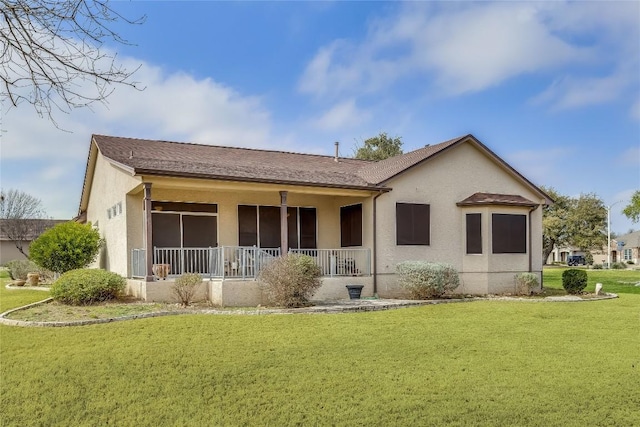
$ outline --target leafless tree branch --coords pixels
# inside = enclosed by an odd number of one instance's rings
[[[118,84],[140,89],[137,82],[131,81],[131,76],[139,69],[128,70],[116,62],[117,55],[105,52],[105,44],[109,42],[126,45],[131,44],[112,29],[115,23],[142,24],[146,17],[130,20],[111,8],[107,0],[0,0],[0,69],[1,95],[15,107],[23,101],[32,104],[40,116],[46,116],[54,122],[53,111],[68,113],[75,108],[86,107],[96,102],[104,102]]]

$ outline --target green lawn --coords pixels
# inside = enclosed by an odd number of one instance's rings
[[[618,294],[625,293],[640,294],[640,286],[635,286],[635,284],[640,283],[640,271],[634,270],[586,270],[588,275],[588,283],[586,291],[590,292],[594,292],[596,283],[603,283],[603,291]],[[567,268],[545,268],[544,273],[543,280],[545,288],[562,289],[562,274]]]
[[[531,426],[640,425],[640,315],[640,295],[619,292],[620,299],[595,302],[567,303],[487,301],[438,305],[381,312],[323,315],[214,316],[206,315],[173,316],[74,328],[24,328],[0,326],[0,426],[59,426],[256,425],[446,425]],[[1,310],[43,298],[44,292],[10,291],[0,287]],[[545,286],[552,286],[557,271],[545,275]]]

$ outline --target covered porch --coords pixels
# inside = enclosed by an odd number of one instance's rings
[[[325,282],[343,288],[336,292],[320,289],[319,294],[331,299],[343,297],[344,285],[335,285],[343,279],[372,282],[372,236],[371,199],[377,192],[355,189],[289,186],[271,184],[210,181],[181,178],[154,177],[126,195],[128,206],[141,206],[138,216],[143,227],[129,238],[129,257],[128,276],[142,292],[132,292],[147,300],[155,289],[164,288],[177,277],[185,273],[198,273],[210,282],[223,283],[223,287],[234,286],[236,291],[243,289],[245,294],[254,294],[247,301],[258,301],[255,280],[262,269],[277,257],[287,253],[300,253],[312,257],[320,268]],[[223,292],[208,284],[208,300],[216,301],[214,294]],[[223,300],[222,305],[230,305]]]

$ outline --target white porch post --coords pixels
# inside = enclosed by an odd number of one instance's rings
[[[288,211],[287,204],[287,191],[280,191],[281,205],[280,209],[281,229],[281,256],[285,256],[288,250],[288,224],[287,215]]]
[[[153,262],[152,223],[151,183],[144,183],[144,210],[145,214],[144,219],[145,241],[145,253],[146,275],[145,280],[149,282],[154,280],[153,271],[152,272]]]

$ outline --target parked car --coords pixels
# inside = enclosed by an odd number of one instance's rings
[[[569,266],[586,265],[585,257],[581,255],[573,255],[568,257],[567,264]]]

